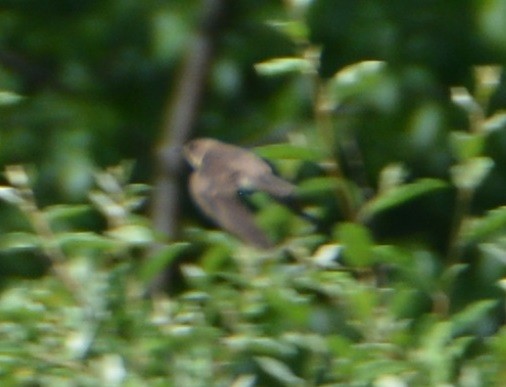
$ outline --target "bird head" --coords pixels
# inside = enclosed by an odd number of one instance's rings
[[[209,150],[215,147],[220,144],[219,141],[213,139],[207,138],[202,138],[188,142],[183,148],[183,153],[186,159],[193,168],[200,168],[202,161]]]

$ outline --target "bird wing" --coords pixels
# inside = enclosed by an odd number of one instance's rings
[[[292,184],[285,180],[275,175],[270,171],[269,173],[265,173],[261,174],[255,176],[250,184],[254,189],[262,191],[267,193],[275,198],[279,200],[291,198],[290,197],[294,194],[296,186]]]
[[[294,194],[295,190],[295,186],[287,181],[279,177],[274,174],[271,167],[266,161],[249,151],[233,146],[228,145],[222,147],[218,150],[211,151],[207,153],[200,169],[204,173],[214,172],[221,169],[229,171],[234,180],[233,185],[237,188],[236,191],[240,189],[262,191],[267,193],[277,199],[286,199]]]
[[[236,177],[224,174],[210,178],[203,173],[196,171],[191,175],[189,184],[190,192],[194,200],[204,213],[213,220],[220,226],[229,232],[237,236],[244,241],[260,248],[267,248],[272,247],[272,244],[262,230],[255,224],[253,215],[238,197]]]

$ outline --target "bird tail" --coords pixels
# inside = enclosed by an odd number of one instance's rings
[[[263,191],[267,193],[275,198],[280,199],[286,199],[292,196],[295,192],[296,186],[274,175],[264,175],[259,177],[257,181],[255,181],[256,189]]]

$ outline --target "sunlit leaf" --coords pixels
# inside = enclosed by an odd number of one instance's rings
[[[13,232],[0,235],[0,250],[8,251],[11,250],[32,250],[39,249],[41,244],[40,238],[36,235],[31,233],[19,232]]]
[[[182,300],[191,302],[192,303],[199,303],[203,302],[208,301],[210,297],[208,293],[201,291],[189,291],[191,292],[187,292],[182,296]],[[205,276],[203,272],[202,272],[198,274],[197,273],[193,273],[186,276],[193,276],[195,280],[196,279],[201,279],[205,278]]]
[[[293,373],[291,369],[287,365],[276,359],[268,357],[256,357],[255,359],[262,369],[269,374],[285,385],[294,386],[304,386],[304,381]]]
[[[7,91],[0,91],[0,106],[3,105],[10,105],[15,104],[22,100],[24,98],[23,97],[15,93]]]
[[[370,61],[364,61],[353,64],[345,67],[335,74],[333,79],[337,86],[342,85],[347,85],[356,84],[369,81],[375,79],[385,71],[386,63],[382,61],[376,61],[372,60]]]
[[[443,322],[438,322],[431,326],[427,333],[420,338],[422,345],[422,347],[418,354],[420,359],[430,371],[430,379],[436,382],[442,382],[446,381],[450,373],[449,367],[451,363],[452,359],[448,354],[448,345],[451,341],[452,333],[452,323],[449,321],[441,321]]]
[[[108,217],[115,219],[123,219],[127,214],[127,210],[113,200],[107,195],[100,191],[91,191],[88,196],[91,202],[103,213]]]
[[[6,186],[0,186],[0,199],[10,204],[16,205],[20,205],[25,201],[19,191],[15,188]]]
[[[422,345],[429,351],[429,356],[431,351],[440,351],[446,344],[450,339],[452,335],[452,326],[451,322],[445,321],[441,322],[438,322],[434,324],[425,336],[425,340]],[[436,358],[440,356],[436,356]]]
[[[117,227],[108,231],[108,235],[115,238],[132,245],[144,245],[153,242],[154,238],[154,234],[153,230],[145,226],[139,225],[131,224]]]
[[[329,83],[329,102],[331,107],[337,107],[345,101],[352,100],[373,105],[383,110],[388,110],[395,106],[398,100],[398,88],[394,79],[390,76],[386,63],[382,61],[369,60],[355,63],[345,67],[335,74]]]
[[[232,387],[254,387],[255,385],[256,378],[254,375],[248,374],[246,375],[242,375],[236,378],[233,382],[231,386]]]
[[[462,239],[466,242],[471,242],[480,241],[495,235],[500,232],[506,229],[506,206],[494,209],[488,212],[483,216],[466,222],[464,226],[464,230],[462,234]]]
[[[324,244],[319,247],[310,259],[317,265],[324,268],[335,268],[339,266],[338,261],[341,255],[343,247],[341,244]]]
[[[478,94],[489,94],[496,89],[499,85],[501,80],[502,70],[503,70],[501,65],[480,65],[474,67],[475,82],[478,89]]]
[[[11,185],[18,188],[25,188],[30,186],[31,180],[29,175],[25,167],[21,165],[10,165],[5,168],[5,173],[4,171],[5,176]]]
[[[451,172],[452,180],[456,187],[463,190],[475,190],[482,182],[486,177],[494,165],[494,161],[490,158],[486,157],[474,157],[452,167]]]
[[[406,169],[403,165],[398,163],[393,163],[395,164],[390,164],[383,168],[381,171],[379,179],[378,189],[381,194],[397,187],[403,183],[407,175]]]
[[[309,72],[313,70],[313,65],[308,59],[291,57],[293,58],[277,58],[269,60],[259,63],[255,64],[255,70],[260,74],[266,76],[271,76],[287,74],[292,73],[304,73]]]
[[[469,91],[464,87],[459,86],[451,88],[451,97],[453,102],[458,106],[470,114],[474,114],[476,111],[481,112],[481,108]]]
[[[499,110],[501,111],[496,112],[485,120],[483,127],[486,132],[491,132],[506,128],[506,111],[504,110]]]

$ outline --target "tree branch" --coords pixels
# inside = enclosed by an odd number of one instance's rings
[[[199,114],[200,104],[205,87],[218,38],[223,27],[224,14],[228,0],[204,0],[203,13],[199,30],[188,50],[179,83],[166,109],[167,113],[162,129],[161,140],[156,149],[156,162],[157,172],[152,209],[152,218],[156,229],[170,238],[177,238],[180,217],[179,210],[181,204],[180,193],[180,183],[183,164],[181,149],[184,143],[189,140]],[[174,268],[169,268],[153,282],[151,291],[158,291],[167,287],[173,274]]]

